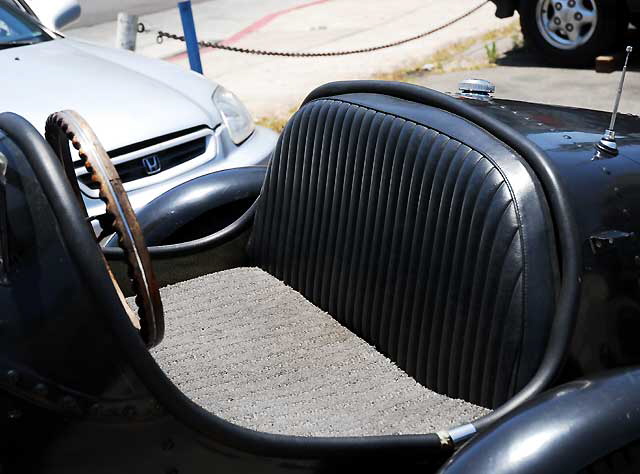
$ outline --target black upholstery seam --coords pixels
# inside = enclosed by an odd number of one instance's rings
[[[482,351],[481,344],[476,344],[473,351],[469,351],[472,355],[469,362],[469,369],[470,377],[473,378],[475,373],[485,374],[484,370],[488,351],[481,362],[478,356],[478,351]],[[475,403],[493,408],[493,399],[490,404],[483,400],[482,382],[475,388],[475,394],[472,387],[473,385],[470,381],[469,386],[469,399],[474,400]],[[479,284],[480,288],[477,292],[477,299],[480,308],[486,308],[485,301],[488,292],[492,291],[487,287],[488,279],[484,277]],[[511,199],[504,204],[497,218],[496,216],[494,228],[499,228],[501,221],[508,212],[513,199]],[[478,318],[478,325],[477,323],[471,332],[472,336],[471,341],[488,341],[479,332],[481,326],[482,320]],[[495,255],[496,240],[489,245],[487,263],[491,261],[492,256]],[[492,204],[494,199],[498,196],[500,190],[504,184],[504,180],[496,188],[493,193],[489,204]],[[482,225],[481,238],[487,230],[487,219]],[[476,263],[475,272],[482,271]],[[480,238],[481,241],[489,240]],[[492,225],[490,221],[489,228]],[[481,315],[483,310],[480,310]]]
[[[471,209],[469,218],[470,226],[474,219],[474,214],[477,208],[478,200],[480,197],[480,191],[473,197],[473,205]],[[484,175],[478,186],[478,190],[482,190],[488,178],[493,172],[494,168],[490,168]],[[461,352],[464,354],[464,340],[466,339],[465,335],[468,330],[468,325],[464,325],[462,332],[463,348]],[[471,246],[470,240],[472,233],[470,231],[466,237],[465,248],[468,250]],[[464,355],[461,355],[457,366],[458,372],[461,372],[462,367],[464,364]],[[486,159],[480,154],[478,154],[480,157],[474,166],[473,174],[477,168],[476,167]],[[493,192],[489,201],[491,201],[500,188],[499,185]],[[459,382],[458,380],[455,392],[458,395],[461,391]],[[453,345],[450,349],[449,358],[453,357]],[[474,257],[473,269],[477,265],[477,261]],[[464,260],[467,261],[467,251],[465,251],[465,256]]]
[[[455,274],[455,270],[449,273],[445,288],[442,288],[443,283],[442,279],[437,283],[435,291],[436,295],[435,299],[435,303],[445,300],[442,304],[442,318],[440,332],[440,337],[444,339],[445,333],[445,329],[448,325],[446,321],[447,317],[447,309],[449,305],[449,300],[447,296],[451,289],[451,281]],[[441,353],[445,348],[441,346],[437,351],[438,356],[435,365],[434,373],[435,385],[439,387],[441,391],[448,392],[448,387],[444,389],[440,387],[441,367],[443,358]],[[444,230],[442,255],[445,255],[447,238],[450,232],[451,227],[459,228],[460,219],[460,213],[452,219],[449,219]],[[460,144],[451,158],[452,164],[460,152],[464,155],[459,160],[464,162],[473,150],[465,144],[458,141]],[[452,186],[450,203],[453,205],[453,198],[455,195],[456,189],[460,182],[461,175],[465,170],[462,164],[454,171],[455,175]],[[456,248],[454,247],[450,253],[451,261],[452,266],[455,259]],[[444,179],[443,188],[449,178],[451,170],[451,165]],[[443,293],[448,287],[447,295],[441,295],[441,287]],[[447,375],[448,371],[449,360],[447,360]],[[469,150],[464,150],[465,145]],[[451,222],[455,219],[455,223]]]
[[[428,386],[429,362],[425,361],[421,363],[426,357],[420,359],[420,354],[428,353],[432,330],[434,323],[434,318],[419,318],[419,328],[416,344],[416,359],[415,366],[416,380],[423,379],[425,386]],[[418,269],[423,268],[425,251],[428,256],[428,265],[431,266],[434,259],[434,248],[438,239],[434,232],[426,242],[423,240],[419,255],[420,265]],[[426,306],[433,304],[431,296],[431,273],[424,283],[424,297],[422,301],[423,305]],[[432,217],[436,227],[440,216],[440,206],[435,206],[436,210],[432,211]],[[440,153],[444,151],[452,139],[447,135],[441,134],[446,140],[442,145]],[[429,200],[434,191],[434,185],[438,185],[434,176],[429,191]],[[449,162],[446,169],[443,173],[444,176],[442,186],[444,187],[445,180],[451,166],[451,162]],[[432,207],[427,203],[426,208],[427,214],[425,220],[425,224],[429,222],[429,211]],[[419,308],[414,302],[412,317]],[[434,173],[437,172],[440,163],[438,162],[435,167]],[[428,335],[426,335],[426,329],[425,324],[428,324]],[[430,339],[425,342],[425,338]],[[429,154],[433,152],[432,148]],[[425,344],[428,346],[425,350]]]
[[[405,314],[406,306],[404,302],[407,291],[407,287],[405,284],[407,279],[405,274],[404,281],[401,285],[402,298],[396,291],[391,299],[391,308],[396,303],[399,307],[399,320],[397,324],[397,337],[395,350],[398,365],[405,365],[406,360],[403,360],[400,340],[402,339],[403,327],[406,324],[402,315]],[[411,190],[418,186],[419,181],[421,185],[421,176],[417,169],[420,165],[427,164],[416,158],[412,163],[408,179],[406,201],[405,222],[410,211],[409,204],[411,201]],[[416,154],[419,155],[420,150],[429,131],[423,127],[414,127],[412,135],[416,134]],[[400,246],[402,249],[402,242],[406,242],[412,240],[412,233],[408,228],[403,228],[398,238],[400,242]],[[409,251],[405,256],[404,260],[407,266],[410,266],[411,245],[408,245]],[[403,261],[402,251],[397,259],[401,265]],[[413,215],[414,223],[417,216]],[[418,202],[416,200],[416,215]],[[391,336],[388,341],[392,341]]]
[[[403,310],[407,317],[407,340],[405,346],[404,363],[408,365],[410,360],[410,352],[409,348],[411,344],[411,339],[409,336],[410,328],[414,326],[413,314],[413,310],[415,303],[415,293],[412,299],[403,303]],[[422,146],[424,145],[424,155],[425,169],[428,165],[428,157],[433,147],[437,137],[437,132],[430,130],[425,127],[426,131],[421,140],[419,150],[423,149]],[[417,193],[418,197],[416,204],[416,223],[420,217],[417,211],[422,203],[425,187],[424,173],[421,173],[419,180]],[[423,240],[417,242],[418,236],[414,231],[410,236],[411,242],[409,252],[410,256],[416,254],[421,255],[422,244]],[[430,133],[434,134],[433,141],[425,143],[426,138]],[[420,268],[418,263],[416,271]],[[416,288],[414,288],[414,293],[416,292]]]
[[[527,269],[528,265],[526,256],[528,247],[526,240],[523,222],[521,215],[520,209],[515,198],[515,194],[511,185],[501,167],[495,162],[493,158],[475,149],[474,150],[489,161],[498,171],[506,183],[513,201],[519,228],[524,229],[520,234],[520,238],[523,249],[523,279],[522,298],[523,308],[522,327],[520,341],[522,345],[526,331],[528,293],[526,284],[527,278]],[[355,104],[347,100],[341,99],[334,97],[326,98],[326,97],[314,99],[308,103],[319,101],[333,101],[360,107],[391,116],[419,125],[443,135],[451,139],[458,140],[438,130],[404,117],[375,108],[359,104]],[[513,156],[517,158],[518,156],[512,148],[508,146],[492,134],[470,121],[450,112],[446,112],[476,127],[483,132],[487,134],[497,141],[507,149],[513,152]],[[520,356],[514,364],[518,364],[513,373],[518,374],[520,370],[522,350]],[[532,173],[535,178],[538,179],[534,172],[525,166],[526,171]]]
[[[429,318],[429,330],[425,344],[425,369],[424,381],[426,386],[431,379],[433,388],[442,391],[438,386],[437,361],[432,361],[433,357],[429,357],[437,343],[433,342],[436,332],[433,328],[442,325],[441,318],[435,317],[437,305],[440,299],[439,290],[441,284],[442,266],[446,244],[446,236],[434,231],[430,253],[430,265],[436,258],[438,273],[432,277],[432,272],[428,272],[427,288],[427,297],[434,317]],[[451,158],[446,165],[446,170],[442,172],[440,192],[445,194],[448,190],[447,186],[452,172],[457,178],[460,168],[454,169],[454,160],[462,144],[457,140],[453,140],[446,135],[442,134],[448,140],[443,147],[443,153],[453,143],[454,149],[450,151]],[[443,210],[443,200],[441,199],[435,206],[434,229],[438,229],[441,221],[448,225],[448,215]],[[446,224],[442,232],[446,235]],[[433,193],[433,187],[430,193],[430,198]]]
[[[509,208],[514,204],[514,200],[510,199],[506,204],[504,209],[501,214],[500,220],[509,212]],[[509,245],[507,246],[507,250],[511,247],[520,229],[516,228],[509,240]],[[496,391],[494,386],[491,396],[491,406],[496,407]],[[505,260],[503,260],[500,272],[498,274],[499,278],[497,284],[499,285],[503,275]],[[523,275],[523,268],[518,273],[518,277],[514,279],[514,287],[516,286],[521,275]],[[495,322],[495,317],[496,309],[494,305],[492,317],[490,319],[492,327]],[[486,372],[490,350],[489,348],[485,362],[484,360],[485,366],[483,370]],[[513,369],[509,375],[510,381],[514,376]],[[507,398],[510,398],[513,394],[509,394],[507,389]],[[521,343],[517,346],[520,347]],[[480,393],[483,393],[482,389]]]
[[[512,391],[516,390],[517,379],[514,373],[512,372],[508,387],[507,388],[508,398],[511,398],[513,395]],[[516,363],[518,360],[518,364],[523,352],[520,344],[517,349],[517,354],[514,361],[514,366]],[[521,271],[515,281],[514,285],[517,285],[517,283],[522,276],[523,275],[522,271]]]

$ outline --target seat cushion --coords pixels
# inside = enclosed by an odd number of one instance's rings
[[[285,282],[379,350],[419,382],[440,393],[491,408],[504,403],[533,377],[544,354],[554,313],[557,267],[552,224],[541,185],[522,157],[487,132],[454,114],[421,104],[377,94],[347,94],[308,102],[294,115],[280,136],[262,191],[254,225],[251,249],[256,265]]]
[[[436,393],[419,384],[371,346],[308,301],[297,292],[269,274],[257,268],[236,268],[179,283],[161,290],[165,310],[166,334],[162,343],[151,351],[157,362],[176,385],[196,403],[220,417],[239,425],[265,432],[307,436],[346,436],[433,432],[467,422],[489,412],[484,408]]]

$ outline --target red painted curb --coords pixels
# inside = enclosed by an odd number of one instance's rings
[[[305,8],[330,1],[331,0],[313,0],[303,4],[294,6],[268,14],[248,26],[230,37],[220,42],[225,45],[229,45],[234,43],[246,36],[260,29],[277,18],[290,12]],[[187,57],[187,52],[183,52],[164,59],[170,61],[176,61],[181,60]],[[203,48],[200,48],[202,55]]]
[[[222,42],[222,44],[229,45],[235,43],[245,36],[258,30],[278,17],[293,11],[305,8],[326,2],[330,0],[314,0],[307,3],[287,8],[267,15]]]

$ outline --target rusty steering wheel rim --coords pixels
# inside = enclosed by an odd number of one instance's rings
[[[138,310],[137,317],[131,310],[105,258],[105,264],[113,282],[117,293],[134,327],[139,328],[142,339],[149,348],[156,346],[164,337],[164,319],[162,303],[157,282],[141,229],[117,171],[108,155],[88,123],[76,111],[66,110],[49,115],[46,123],[45,137],[61,160],[65,172],[82,207],[84,206],[70,156],[69,141],[77,152],[93,181],[99,185],[99,197],[105,204],[110,227],[118,236],[118,243],[125,253],[128,274]]]

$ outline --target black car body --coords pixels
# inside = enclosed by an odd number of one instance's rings
[[[211,236],[149,248],[160,281],[178,284],[163,289],[167,326],[154,299],[153,278],[143,247],[132,265],[129,252],[98,247],[57,156],[30,125],[13,114],[0,115],[0,162],[6,163],[0,198],[2,257],[0,267],[2,432],[8,435],[0,448],[3,472],[347,472],[352,470],[434,472],[443,465],[452,472],[533,472],[547,465],[545,472],[576,472],[640,439],[637,336],[640,323],[640,240],[640,118],[629,115],[617,118],[618,152],[605,154],[595,148],[610,117],[602,112],[502,100],[466,94],[453,97],[411,85],[370,81],[331,83],[314,91],[284,129],[256,202],[242,216]],[[410,390],[431,389],[429,400],[411,415],[426,411],[447,420],[461,409],[457,422],[434,431],[406,428],[403,434],[378,428],[399,421],[407,403],[392,388],[410,378]],[[135,306],[147,309],[133,318],[116,290],[102,256],[122,282],[134,279]],[[159,220],[138,221],[112,207],[112,216],[128,233],[151,233]],[[515,461],[509,446],[526,436],[543,441],[527,452],[528,467]],[[360,428],[329,417],[346,400],[346,415],[372,424],[355,436],[339,434]],[[320,317],[324,328],[339,321],[340,341],[321,342],[327,334],[313,324]],[[352,378],[378,364],[390,366],[357,385]],[[174,226],[170,203],[156,207],[164,225]],[[274,353],[259,353],[268,339],[275,338]],[[557,464],[558,445],[574,451]],[[241,180],[229,180],[220,192],[242,187]],[[578,444],[599,431],[591,449]],[[243,381],[231,393],[223,390],[239,376]],[[238,421],[226,415],[249,405]],[[238,301],[254,290],[244,311]],[[344,360],[339,349],[355,339]],[[250,267],[233,280],[234,267]],[[86,156],[91,150],[80,140],[77,146]],[[313,363],[296,365],[313,352]],[[295,305],[285,321],[276,319]],[[359,350],[369,351],[359,366]]]
[[[613,54],[621,50],[629,22],[637,26],[640,13],[640,2],[636,0],[562,0],[558,1],[544,0],[491,0],[496,6],[496,17],[503,18],[513,16],[516,11],[519,13],[522,30],[526,44],[539,54],[541,60],[560,66],[593,66],[595,57],[602,54]]]
[[[499,18],[505,18],[513,16],[513,15],[518,8],[520,3],[522,3],[517,0],[491,0],[496,6],[496,16]],[[636,0],[625,0],[628,11],[634,14],[640,13],[640,1]],[[524,0],[529,1],[531,0]]]

